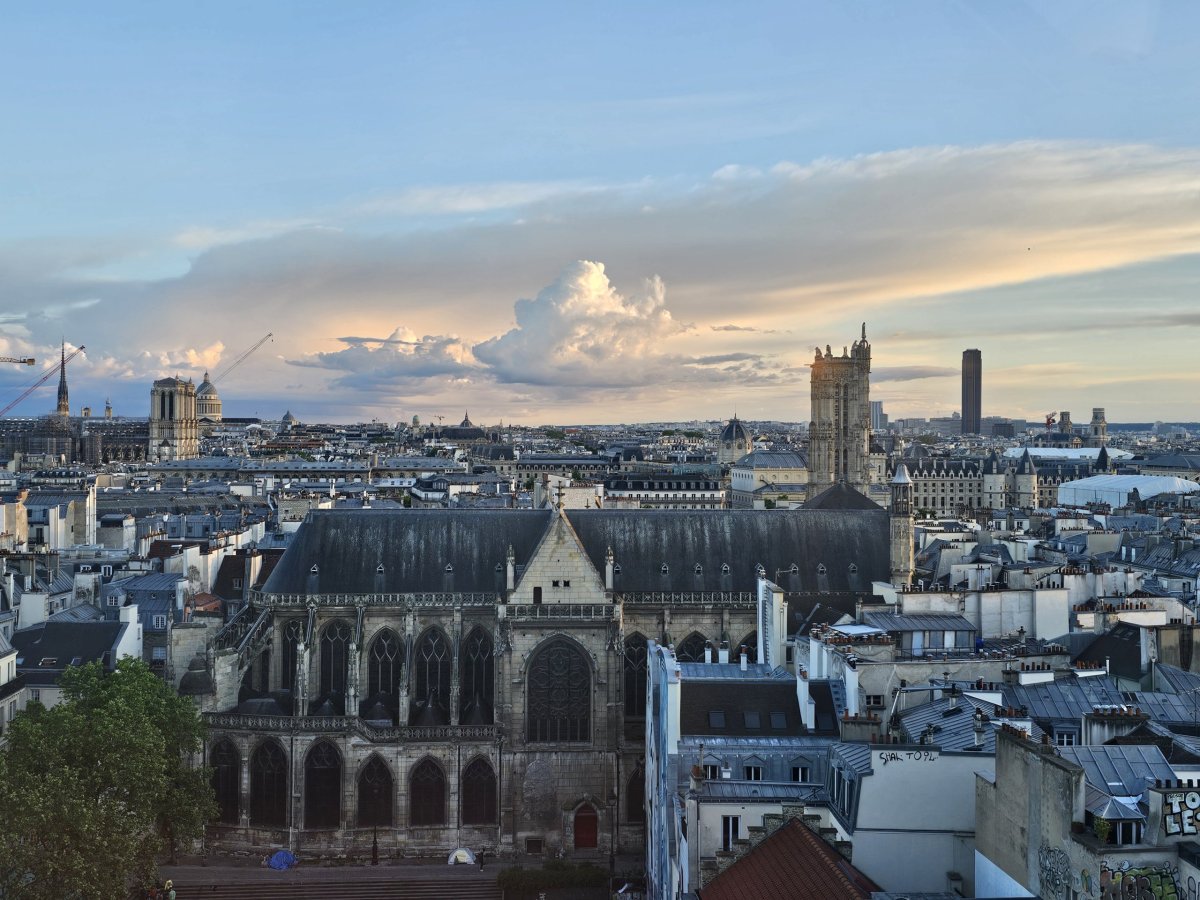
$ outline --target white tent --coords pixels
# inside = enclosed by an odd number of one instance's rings
[[[1131,493],[1136,490],[1142,500],[1163,494],[1189,493],[1200,491],[1200,484],[1176,477],[1135,475],[1099,475],[1061,484],[1058,489],[1058,504],[1062,506],[1084,506],[1089,503],[1106,503],[1117,508],[1126,504]]]

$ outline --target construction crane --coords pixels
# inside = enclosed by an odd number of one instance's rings
[[[264,337],[236,358],[233,362],[211,379],[214,384],[229,374],[265,343],[273,338],[273,333],[267,333]]]
[[[38,388],[59,371],[60,366],[52,366],[46,370],[23,392],[14,400],[0,410],[0,418],[5,415],[26,399]],[[85,350],[85,346],[81,345],[63,358],[60,365],[62,366],[74,359],[77,355]]]
[[[0,362],[8,363],[12,363],[31,366],[35,365],[35,358],[30,357],[28,358],[0,357]]]

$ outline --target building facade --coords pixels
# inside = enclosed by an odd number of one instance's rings
[[[790,596],[853,592],[891,575],[889,516],[883,509],[824,509],[784,511],[538,511],[357,510],[312,512],[264,587],[217,637],[208,658],[212,689],[196,697],[209,715],[208,759],[221,812],[209,838],[217,846],[289,847],[332,856],[369,849],[375,825],[385,855],[434,854],[465,846],[503,854],[523,852],[599,858],[644,847],[646,669],[648,639],[674,647],[677,658],[701,662],[713,647],[760,646],[756,584],[769,572]]]
[[[198,458],[199,450],[196,388],[192,382],[176,378],[165,378],[154,382],[151,391],[149,426],[148,459],[155,462]]]

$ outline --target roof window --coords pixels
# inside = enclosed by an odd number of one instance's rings
[[[781,711],[774,711],[770,713],[770,724],[772,729],[781,730],[785,729],[787,726],[786,714]]]
[[[710,710],[708,714],[709,727],[716,729],[724,729],[726,726],[725,714],[723,710]]]
[[[761,720],[760,713],[756,711],[750,711],[748,710],[743,713],[745,727],[749,729],[757,729],[761,727]]]

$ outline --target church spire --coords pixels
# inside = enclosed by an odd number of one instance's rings
[[[69,416],[70,412],[66,377],[65,340],[62,345],[60,368],[60,379],[58,387],[57,404],[57,414],[61,416]]]

